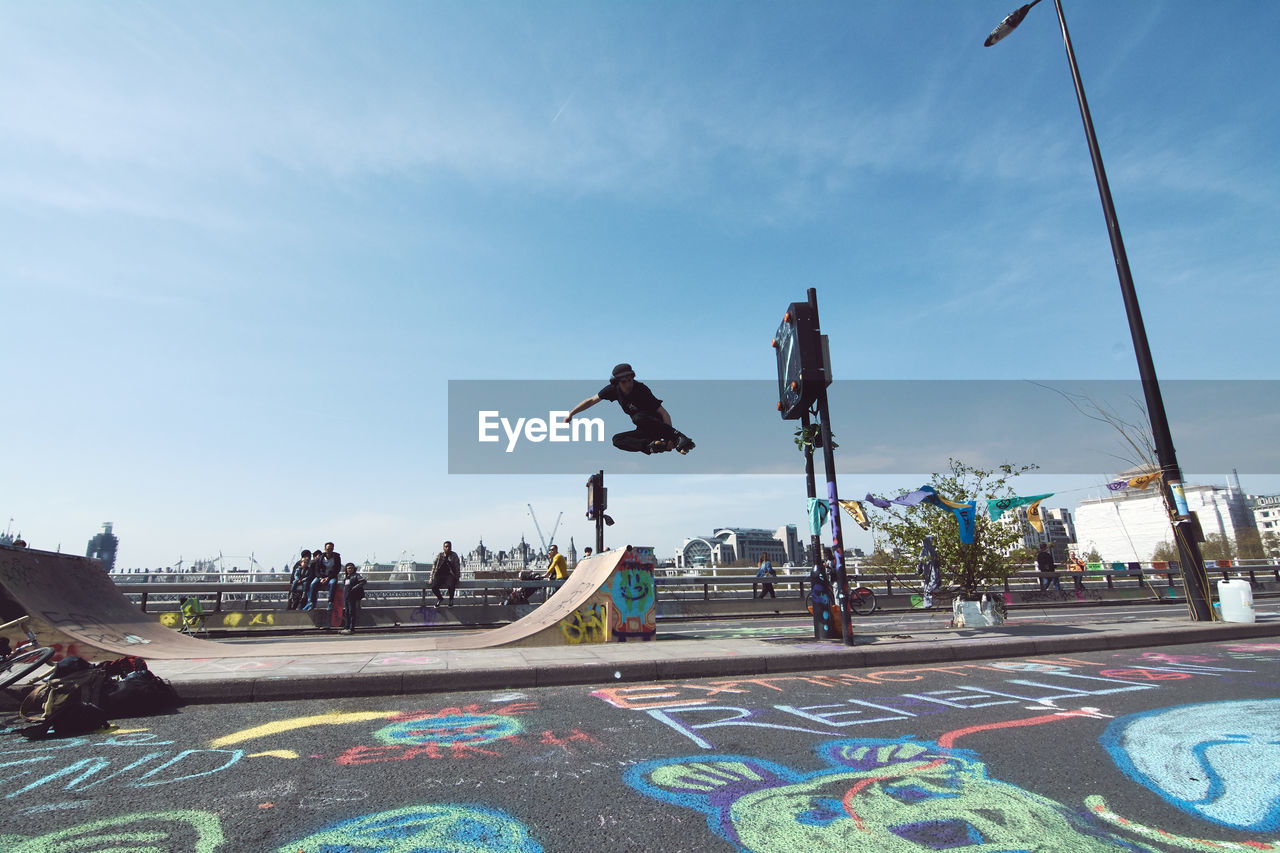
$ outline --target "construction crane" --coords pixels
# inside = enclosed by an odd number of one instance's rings
[[[537,532],[542,543],[544,553],[549,553],[550,545],[554,544],[554,537],[563,515],[562,511],[558,516],[556,522],[551,531],[551,536],[549,541],[544,537],[536,519],[536,515],[531,504],[527,504]]]

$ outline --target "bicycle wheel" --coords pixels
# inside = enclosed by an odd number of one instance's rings
[[[864,616],[870,615],[876,608],[876,602],[874,592],[866,587],[858,587],[850,592],[850,601],[853,612],[859,615]]]
[[[33,648],[24,651],[20,651],[6,660],[4,670],[0,672],[0,688],[7,687],[19,681],[29,674],[48,662],[54,654],[54,650],[49,648]]]

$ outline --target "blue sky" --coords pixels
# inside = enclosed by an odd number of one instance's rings
[[[546,532],[563,511],[558,541],[589,542],[582,474],[448,476],[447,381],[470,379],[580,379],[586,397],[624,360],[660,392],[662,379],[771,379],[775,370],[768,342],[786,305],[816,286],[837,377],[877,379],[1133,379],[1137,369],[1053,6],[1037,6],[1015,34],[989,50],[981,40],[1011,8],[1010,2],[377,2],[363,3],[7,3],[0,13],[0,291],[6,322],[0,352],[10,403],[0,424],[0,513],[35,546],[79,552],[104,520],[116,523],[123,566],[161,566],[225,552],[280,566],[298,549],[332,539],[348,559],[430,558],[442,539],[501,547],[535,532],[525,504],[532,503]],[[1067,13],[1161,378],[1274,380],[1274,319],[1280,315],[1280,120],[1274,111],[1279,4],[1068,0]],[[728,524],[771,527],[804,520],[802,478],[661,475],[611,479],[612,543],[652,544],[668,555],[682,538]],[[919,485],[911,471],[892,479],[841,470],[842,495]],[[1277,492],[1278,479],[1238,459],[1247,491]],[[1087,495],[1088,481],[1028,481],[1028,489]],[[1036,429],[1036,413],[1009,411],[1010,428]],[[835,424],[844,446],[857,444],[853,424]]]

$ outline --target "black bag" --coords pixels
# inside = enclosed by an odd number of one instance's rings
[[[114,685],[114,689],[102,696],[103,710],[112,718],[147,716],[171,712],[179,705],[178,696],[169,683],[148,670],[142,669],[130,673]]]

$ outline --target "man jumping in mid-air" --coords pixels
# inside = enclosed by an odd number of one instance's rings
[[[575,406],[564,418],[565,423],[602,400],[616,401],[632,420],[637,429],[613,435],[613,445],[621,450],[648,454],[673,450],[685,455],[696,446],[694,442],[672,426],[670,416],[648,386],[635,380],[635,373],[629,364],[623,363],[614,368],[610,382],[598,393]]]

